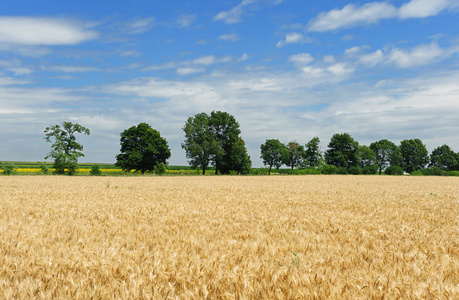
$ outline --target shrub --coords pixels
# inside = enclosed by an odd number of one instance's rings
[[[322,169],[322,173],[325,174],[337,174],[338,172],[337,167],[333,165],[325,164]]]
[[[403,175],[404,171],[402,167],[398,166],[391,166],[387,168],[386,168],[384,172],[387,175]]]
[[[337,174],[343,175],[347,175],[348,174],[347,170],[343,167],[338,167],[337,170]]]
[[[459,171],[450,171],[446,174],[449,176],[459,176]]]
[[[268,169],[266,168],[252,168],[250,173],[254,175],[267,175],[268,173]]]
[[[164,163],[160,163],[155,165],[154,170],[156,174],[162,175],[166,173],[166,168]]]
[[[423,173],[419,170],[417,170],[412,172],[409,174],[412,176],[423,176]]]
[[[370,166],[366,166],[362,169],[362,173],[366,175],[372,175],[377,174],[378,170],[378,166],[376,165],[368,165]]]
[[[7,162],[2,162],[4,163],[0,163],[0,169],[3,169],[4,173],[4,174],[9,175],[13,174],[15,170],[15,165],[13,163]]]
[[[97,164],[95,164],[91,166],[90,174],[94,176],[100,176],[102,173],[100,169],[100,166]]]
[[[348,171],[349,174],[356,175],[360,175],[361,173],[361,169],[359,167],[353,166],[354,167],[350,167]]]
[[[49,168],[47,164],[45,163],[47,162],[38,162],[40,169],[43,174],[47,174],[49,172]]]
[[[446,176],[447,174],[447,172],[437,167],[433,167],[431,168],[421,169],[422,174],[426,176]]]

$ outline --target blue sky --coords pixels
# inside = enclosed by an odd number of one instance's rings
[[[323,151],[334,133],[348,132],[362,145],[385,138],[397,143],[404,139],[420,138],[430,151],[445,143],[459,152],[459,0],[335,1],[264,0],[210,1],[49,1],[16,0],[3,3],[0,18],[0,160],[42,161],[51,146],[43,140],[43,131],[47,126],[65,121],[76,122],[91,129],[91,135],[77,137],[85,147],[83,162],[114,162],[120,148],[119,133],[141,122],[147,122],[167,139],[172,150],[171,164],[187,164],[185,153],[181,148],[184,137],[182,128],[187,117],[201,112],[224,111],[236,116],[255,168],[261,166],[259,147],[267,139],[276,138],[285,143],[295,140],[302,144],[319,135]]]

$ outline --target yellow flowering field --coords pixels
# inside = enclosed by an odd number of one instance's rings
[[[174,176],[159,177],[21,176],[0,176],[0,298],[5,299],[315,299],[459,299],[459,181],[458,177],[320,176]]]

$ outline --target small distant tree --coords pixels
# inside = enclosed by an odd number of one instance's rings
[[[320,140],[319,137],[313,137],[306,145],[305,150],[303,154],[303,163],[305,168],[310,167],[316,168],[316,167],[320,166],[321,163],[323,159],[319,144],[320,144]]]
[[[265,143],[260,146],[261,152],[261,158],[265,166],[268,166],[268,175],[270,175],[271,170],[273,166],[278,169],[284,164],[288,163],[289,153],[288,148],[277,139],[268,139]]]
[[[334,134],[332,137],[328,146],[329,149],[325,152],[325,160],[327,164],[333,165],[337,167],[342,167],[347,170],[351,167],[359,165],[359,160],[358,151],[359,143],[352,138],[349,133],[343,133],[341,134]]]
[[[128,172],[132,170],[139,171],[143,174],[148,171],[153,171],[157,164],[164,163],[164,165],[171,155],[171,151],[165,138],[161,137],[160,132],[154,129],[146,123],[141,123],[136,126],[133,126],[127,129],[120,134],[121,137],[120,141],[121,147],[120,154],[115,157],[117,161],[114,165],[121,167],[124,171]]]
[[[376,163],[379,168],[379,174],[381,174],[383,170],[389,166],[399,166],[401,162],[401,155],[400,148],[392,142],[385,139],[379,140],[381,141],[374,142],[370,144],[370,149],[372,149],[375,154]]]
[[[51,150],[45,158],[45,160],[52,157],[55,161],[53,166],[58,174],[64,174],[66,169],[68,170],[68,174],[71,175],[76,172],[78,160],[79,157],[84,157],[83,150],[83,145],[82,145],[76,141],[76,134],[81,133],[87,135],[91,134],[88,128],[84,127],[77,123],[63,122],[62,125],[51,125],[44,130],[46,141],[52,143]]]
[[[431,156],[429,167],[435,167],[439,168],[443,170],[450,171],[455,169],[459,162],[457,160],[457,155],[449,146],[445,144],[436,148],[432,151]]]
[[[289,153],[288,164],[290,166],[292,170],[296,167],[302,165],[302,161],[304,156],[304,147],[296,142],[292,141],[287,144],[287,148]]]
[[[429,159],[428,152],[425,146],[420,139],[410,139],[401,141],[400,148],[402,158],[401,165],[406,172],[411,173],[411,172],[425,168],[428,163],[429,163]]]
[[[93,164],[91,167],[90,174],[94,176],[100,176],[102,173],[100,169],[100,166],[97,164]]]
[[[45,163],[47,162],[37,162],[39,165],[40,169],[43,174],[47,174],[49,172],[49,168],[47,164]]]

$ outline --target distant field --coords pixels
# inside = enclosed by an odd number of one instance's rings
[[[15,175],[42,175],[43,173],[40,168],[39,163],[35,162],[20,162],[16,161],[12,162],[15,166]],[[203,172],[199,170],[194,170],[189,166],[167,166],[166,174],[171,175],[192,175],[196,174],[198,175]],[[127,174],[122,169],[118,167],[113,164],[105,163],[97,163],[99,165],[102,175],[122,175]],[[78,169],[75,175],[89,175],[91,168],[95,163],[78,163]],[[53,174],[53,163],[48,161],[47,165],[50,171],[46,174]],[[215,173],[215,168],[211,167],[205,171],[209,175]],[[0,175],[4,171],[0,170]]]
[[[272,299],[337,298],[354,299],[409,298],[418,299],[459,298],[459,179],[455,177],[310,176],[113,177],[23,176],[4,176],[0,178],[0,299],[44,298],[77,299],[151,299],[195,299],[206,298],[239,299]]]

